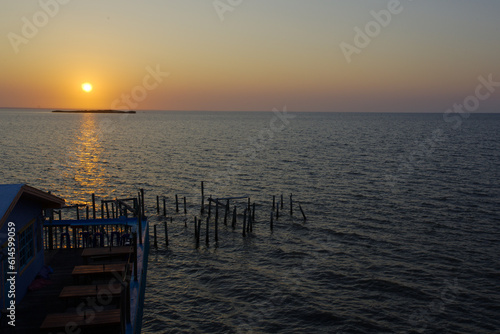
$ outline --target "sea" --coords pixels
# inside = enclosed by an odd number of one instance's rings
[[[0,109],[0,183],[26,183],[66,199],[67,204],[88,203],[93,192],[99,200],[136,196],[141,187],[145,192],[146,211],[152,226],[158,225],[158,248],[154,248],[152,231],[142,333],[500,333],[500,114],[370,113],[287,112],[284,106],[265,112],[140,111],[135,114],[57,114],[45,109]],[[229,217],[224,225],[225,208],[219,207],[218,239],[215,243],[214,205],[206,244],[205,220],[208,206],[201,217],[201,185],[203,180],[205,199],[231,198]],[[256,207],[252,232],[243,234],[242,225],[248,197]],[[202,218],[201,239],[197,248],[194,235],[194,217]],[[234,230],[231,223],[234,206],[238,212]],[[163,223],[167,221],[168,248]],[[179,200],[179,213],[175,205],[175,195]]]

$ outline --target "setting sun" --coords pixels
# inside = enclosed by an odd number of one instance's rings
[[[92,91],[92,85],[89,83],[83,83],[82,85],[82,89],[86,92],[88,92]]]

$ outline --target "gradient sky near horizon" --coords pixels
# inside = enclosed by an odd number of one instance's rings
[[[243,0],[220,17],[212,0],[159,0],[137,1],[60,0],[64,5],[54,0],[0,0],[0,107],[53,108],[101,108],[124,107],[123,98],[135,91],[139,99],[129,98],[135,110],[245,110],[268,111],[285,106],[291,111],[348,111],[441,112],[474,92],[480,75],[500,79],[500,0],[421,0],[417,1],[401,0],[401,13],[392,16],[391,21],[348,63],[340,47],[341,42],[355,45],[355,27],[363,28],[374,19],[370,12],[387,9],[389,0]],[[158,86],[139,96],[148,67],[170,73]],[[41,25],[31,35],[19,45],[17,54],[11,42],[13,34],[24,38],[26,21]],[[490,112],[500,111],[500,87],[491,98],[482,102],[479,111]],[[80,89],[83,82],[90,82],[94,89],[89,94]],[[43,14],[42,4],[51,4],[52,16]]]

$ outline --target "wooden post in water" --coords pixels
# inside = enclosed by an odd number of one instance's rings
[[[224,225],[227,226],[227,219],[229,208],[229,198],[226,203],[225,210],[224,221]]]
[[[278,201],[278,205],[276,207],[276,221],[279,217],[279,210],[280,204]]]
[[[305,214],[301,206],[300,201],[299,204],[299,208],[302,214],[304,221],[308,220],[307,219]]]
[[[218,200],[216,200],[215,203],[215,219],[217,222],[219,214],[219,208],[218,210],[219,204]]]
[[[168,234],[167,222],[165,219],[164,223],[164,227],[165,239],[166,247],[167,249],[169,245]]]
[[[166,217],[166,200],[164,196],[163,197],[163,216]]]
[[[159,197],[157,194],[156,199],[156,203],[157,213],[159,216],[160,211],[159,202]]]
[[[80,220],[79,209],[78,203],[76,206],[76,212],[77,220]]]
[[[96,219],[96,214],[95,199],[95,195],[96,194],[92,193],[92,201],[93,215],[93,219]]]
[[[187,213],[187,207],[186,200],[186,196],[183,197],[184,211],[185,216]]]
[[[292,194],[290,194],[290,216],[293,216],[293,205]]]
[[[115,214],[115,209],[114,202],[112,202],[111,205],[112,217],[113,219],[117,218]]]
[[[204,181],[201,181],[201,211],[200,211],[202,215],[204,212]]]
[[[247,209],[244,210],[243,226],[242,233],[243,237],[247,236],[246,235],[246,221],[247,213]]]
[[[236,217],[237,219],[236,215],[237,213],[236,204],[234,207],[232,219],[232,228],[234,231],[236,223]]]
[[[281,205],[280,203],[281,207],[281,210],[283,210],[284,201],[283,198],[283,194],[281,194],[281,203],[280,201]]]
[[[157,240],[157,226],[155,223],[154,228],[154,248],[157,249],[158,249]]]
[[[270,228],[272,232],[273,229],[273,211],[271,211],[270,216]]]
[[[107,219],[110,219],[109,208],[108,202],[107,201],[105,205],[106,207],[106,213]]]
[[[273,195],[272,208],[273,211],[275,208],[275,195]]]
[[[177,193],[175,196],[176,211],[177,212],[179,212],[178,197]]]
[[[209,222],[210,216],[207,216],[206,225],[206,245],[208,248],[209,244]]]

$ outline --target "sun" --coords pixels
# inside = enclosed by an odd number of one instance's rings
[[[84,92],[88,92],[92,91],[93,88],[91,84],[89,83],[83,83],[81,87],[82,87],[82,90],[86,91]]]

